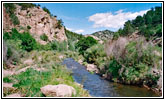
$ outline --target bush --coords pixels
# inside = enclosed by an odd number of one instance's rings
[[[29,30],[32,28],[28,25],[27,28]]]
[[[111,61],[110,59],[109,67],[108,71],[111,73],[113,78],[115,78],[119,77],[119,70],[122,66],[114,59],[112,59]]]
[[[105,64],[107,59],[104,49],[104,45],[100,44],[96,44],[86,50],[84,54],[84,59],[85,57],[86,62],[90,63],[94,63],[97,67],[103,67]]]
[[[13,24],[15,25],[19,25],[20,23],[19,19],[18,18],[15,14],[11,14],[10,17],[12,21]]]
[[[26,33],[23,33],[21,38],[22,42],[22,49],[28,51],[28,52],[35,49],[36,47],[37,42],[36,41],[28,32],[24,32]]]
[[[7,58],[7,59],[9,62],[14,64],[15,63],[16,64],[20,62],[20,58],[25,56],[25,54],[26,52],[20,48],[23,46],[21,45],[22,41],[20,40],[13,40],[9,39],[11,40],[5,40],[6,45],[8,49],[7,50],[7,56],[6,54]]]
[[[79,49],[79,53],[81,54],[85,54],[83,53],[89,48],[95,44],[99,43],[96,41],[98,40],[96,40],[92,37],[85,37],[87,38],[82,38],[82,39],[77,42],[79,43],[76,43],[76,49]]]
[[[40,36],[40,39],[44,41],[48,41],[48,36],[45,34],[44,34]]]
[[[48,11],[50,10],[45,7],[41,8],[50,15],[51,15],[50,11]]]
[[[30,34],[29,32],[25,32],[21,34],[22,33],[19,33],[15,28],[11,30],[13,31],[8,33],[8,32],[5,33],[3,37],[5,41],[6,40],[10,39],[13,40],[21,40],[21,47],[23,50],[30,51],[36,49],[37,42],[36,41]]]
[[[61,29],[63,25],[63,22],[61,18],[60,20],[58,20],[57,24],[57,28]]]
[[[75,43],[73,41],[69,40],[68,41],[68,49],[72,51],[75,51]]]

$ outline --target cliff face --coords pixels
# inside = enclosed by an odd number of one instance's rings
[[[56,17],[50,17],[50,16],[47,12],[43,11],[43,9],[39,7],[29,8],[26,10],[21,10],[21,7],[17,5],[16,4],[16,9],[15,13],[18,18],[20,22],[19,26],[14,26],[21,32],[23,32],[28,30],[34,37],[36,40],[42,44],[46,44],[46,42],[41,40],[40,37],[41,35],[46,34],[48,36],[48,40],[51,41],[56,40],[61,42],[62,41],[67,40],[67,38],[65,34],[65,31],[63,26],[59,28],[58,25],[58,19],[57,21]],[[5,20],[2,20],[5,22],[3,23],[4,25],[9,22]],[[27,27],[29,27],[30,25],[30,29],[27,29]]]

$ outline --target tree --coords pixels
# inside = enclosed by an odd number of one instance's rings
[[[123,35],[128,35],[134,32],[134,29],[132,25],[130,20],[126,22],[125,22],[123,30]]]
[[[144,25],[144,20],[142,16],[137,16],[135,20],[133,21],[133,25],[136,27],[138,27],[142,25]]]
[[[77,42],[79,43],[76,44],[76,48],[79,49],[79,53],[82,54],[84,54],[84,51],[87,50],[87,49],[95,44],[97,44],[97,40],[96,40],[92,37],[86,37],[88,38],[83,38]]]

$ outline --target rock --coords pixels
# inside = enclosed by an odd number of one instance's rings
[[[26,66],[28,67],[25,67],[15,72],[14,74],[18,74],[22,72],[24,72],[29,68],[31,68],[31,66]]]
[[[83,64],[83,61],[80,59],[77,61],[81,64]]]
[[[88,71],[93,72],[99,73],[99,71],[96,66],[97,65],[91,64],[87,64],[87,66],[86,66]]]
[[[24,64],[30,65],[33,64],[33,60],[32,59],[28,59],[24,61]]]
[[[9,76],[14,74],[14,71],[8,70],[3,70],[3,77]]]
[[[157,56],[161,56],[160,52],[159,52],[155,50],[155,51],[152,52]]]
[[[75,89],[72,87],[67,85],[61,84],[57,85],[47,85],[41,88],[41,92],[46,96],[61,97],[71,97],[73,93],[74,96],[76,93]]]
[[[3,87],[8,88],[13,88],[14,90],[13,83],[3,83]]]
[[[62,59],[65,57],[62,55],[60,55],[59,58]]]
[[[21,95],[17,93],[13,93],[15,94],[11,94],[5,97],[21,97]]]

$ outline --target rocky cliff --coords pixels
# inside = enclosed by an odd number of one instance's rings
[[[28,31],[34,36],[36,40],[42,44],[46,44],[47,42],[41,40],[40,37],[41,35],[46,34],[48,36],[48,40],[51,41],[56,40],[61,42],[62,41],[67,40],[67,38],[65,34],[64,26],[58,27],[58,20],[54,17],[51,16],[41,8],[39,7],[28,8],[27,10],[22,10],[21,7],[22,6],[16,5],[15,15],[17,16],[20,22],[20,24],[15,26],[20,32]],[[14,27],[10,26],[8,19],[7,21],[5,17],[6,16],[7,16],[5,13],[3,16],[4,20],[3,25],[4,25],[3,29],[7,27],[12,28]]]

